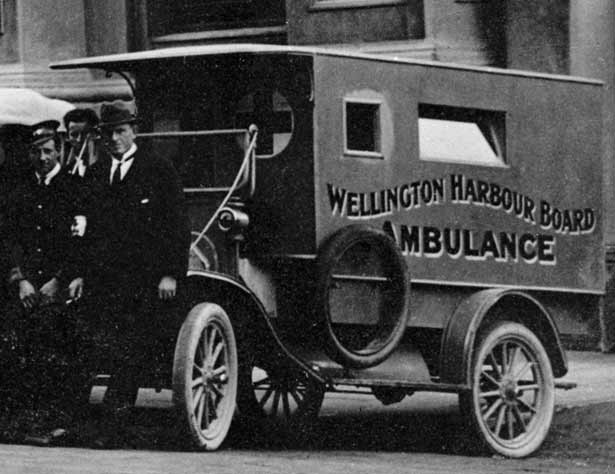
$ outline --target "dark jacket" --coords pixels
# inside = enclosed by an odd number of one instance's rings
[[[1,230],[3,243],[9,263],[10,272],[7,276],[10,282],[25,278],[38,288],[55,276],[67,282],[73,275],[71,248],[71,226],[75,214],[73,189],[67,177],[61,173],[55,176],[48,186],[39,184],[33,172],[32,175],[15,189],[8,198],[6,209],[6,218]]]
[[[156,285],[163,276],[171,276],[179,280],[186,275],[190,234],[184,207],[183,193],[177,173],[172,165],[165,160],[144,155],[138,148],[131,167],[122,181],[114,186],[109,184],[111,160],[98,161],[91,170],[95,179],[95,204],[89,213],[87,235],[92,244],[85,276],[95,285],[122,285],[129,281],[131,286],[146,287]]]

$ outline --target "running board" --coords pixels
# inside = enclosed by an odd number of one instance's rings
[[[332,391],[337,392],[343,392],[347,390],[339,389],[335,386],[341,385],[352,386],[359,388],[385,387],[388,388],[399,388],[417,392],[420,391],[425,391],[449,393],[460,393],[458,392],[469,390],[468,386],[462,384],[426,383],[415,383],[396,380],[384,379],[369,379],[347,378],[333,378],[329,381],[332,385]]]

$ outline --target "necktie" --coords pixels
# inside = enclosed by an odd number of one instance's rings
[[[120,183],[121,179],[121,167],[122,161],[118,162],[116,167],[112,174],[110,184],[113,186]]]

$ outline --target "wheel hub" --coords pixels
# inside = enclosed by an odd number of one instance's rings
[[[500,386],[500,391],[502,399],[508,404],[512,404],[516,403],[517,397],[517,384],[512,380],[504,379]]]

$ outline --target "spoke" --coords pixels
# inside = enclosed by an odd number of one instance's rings
[[[540,386],[537,384],[532,384],[528,385],[518,385],[517,390],[521,393],[526,391],[529,390],[535,391],[540,390]]]
[[[262,399],[260,400],[259,405],[261,409],[264,409],[264,407],[267,402],[273,393],[274,391],[273,387],[269,387],[265,393]]]
[[[192,380],[192,384],[191,388],[194,390],[197,386],[202,386],[204,382],[204,381],[203,377],[197,377]]]
[[[218,376],[226,373],[227,369],[226,365],[223,365],[213,370],[212,373],[214,376]]]
[[[537,412],[536,408],[532,406],[524,400],[522,398],[518,398],[517,401],[524,406],[533,413],[537,413]]]
[[[514,366],[516,355],[519,350],[519,347],[515,346],[513,346],[509,359],[508,363],[508,367],[506,371],[509,375],[512,371]]]
[[[203,368],[205,359],[204,354],[204,350],[200,340],[198,345],[197,347],[194,360],[194,364],[200,371]]]
[[[500,391],[498,390],[491,390],[493,391],[484,392],[480,393],[479,396],[481,398],[486,398],[500,395]]]
[[[197,411],[198,405],[203,394],[204,387],[203,386],[199,386],[193,396],[193,411]]]
[[[489,408],[483,415],[484,420],[487,421],[491,416],[503,402],[501,398],[498,398]]]
[[[207,352],[206,352],[208,360],[212,360],[212,355],[213,349],[218,331],[216,327],[212,325],[211,330],[209,337],[209,341],[206,343],[208,344],[207,348]]]
[[[264,376],[266,377],[258,381],[253,382],[253,387],[256,388],[261,385],[265,385],[269,383],[270,383],[270,377],[268,376]]]
[[[211,388],[213,392],[220,397],[223,397],[224,393],[216,384],[211,384],[210,388]]]
[[[516,405],[513,408],[514,413],[522,426],[523,432],[527,432],[527,426],[524,419],[522,414]]]
[[[508,409],[507,412],[508,429],[509,439],[513,439],[514,437],[514,417],[512,411],[513,410]]]
[[[216,346],[214,351],[213,352],[211,360],[211,366],[215,365],[216,362],[222,352],[224,348],[224,344],[221,340]]]
[[[527,361],[526,363],[518,372],[513,378],[514,381],[517,382],[524,376],[528,369],[532,368],[534,364],[534,363],[530,361]]]
[[[208,390],[206,390],[203,397],[204,401],[203,400],[205,419],[205,429],[209,428],[210,422],[210,410],[211,406],[210,401],[210,394]]]
[[[204,368],[207,366],[208,354],[207,340],[207,336],[204,332],[199,342],[199,350],[202,355],[201,362]]]
[[[286,392],[281,395],[283,404],[284,416],[287,419],[291,418],[290,417],[289,395],[287,391]]]
[[[276,390],[274,396],[274,398],[272,406],[272,416],[277,416],[279,407],[280,398],[281,392]]]
[[[509,343],[505,342],[502,345],[502,361],[501,365],[502,371],[501,370],[502,375],[506,375],[508,366],[508,344]]]
[[[506,413],[506,405],[501,406],[501,407],[499,411],[495,429],[494,432],[496,436],[499,436],[504,422],[504,418]]]
[[[502,375],[502,373],[493,353],[494,352],[490,352],[488,356],[488,357],[491,361],[491,365],[495,372],[496,372],[498,379],[501,379]]]
[[[199,365],[195,362],[193,365],[193,370],[198,370],[201,374],[203,371],[203,367]]]
[[[204,398],[202,393],[201,392],[201,396],[199,396],[196,408],[196,418],[197,424],[200,430],[202,427],[203,414],[204,402]]]
[[[299,408],[301,406],[302,402],[301,395],[300,397],[299,392],[295,389],[289,392],[292,397]]]
[[[497,380],[490,375],[487,371],[483,370],[481,373],[481,376],[483,376],[488,379],[491,383],[497,386],[499,386],[499,384]]]

